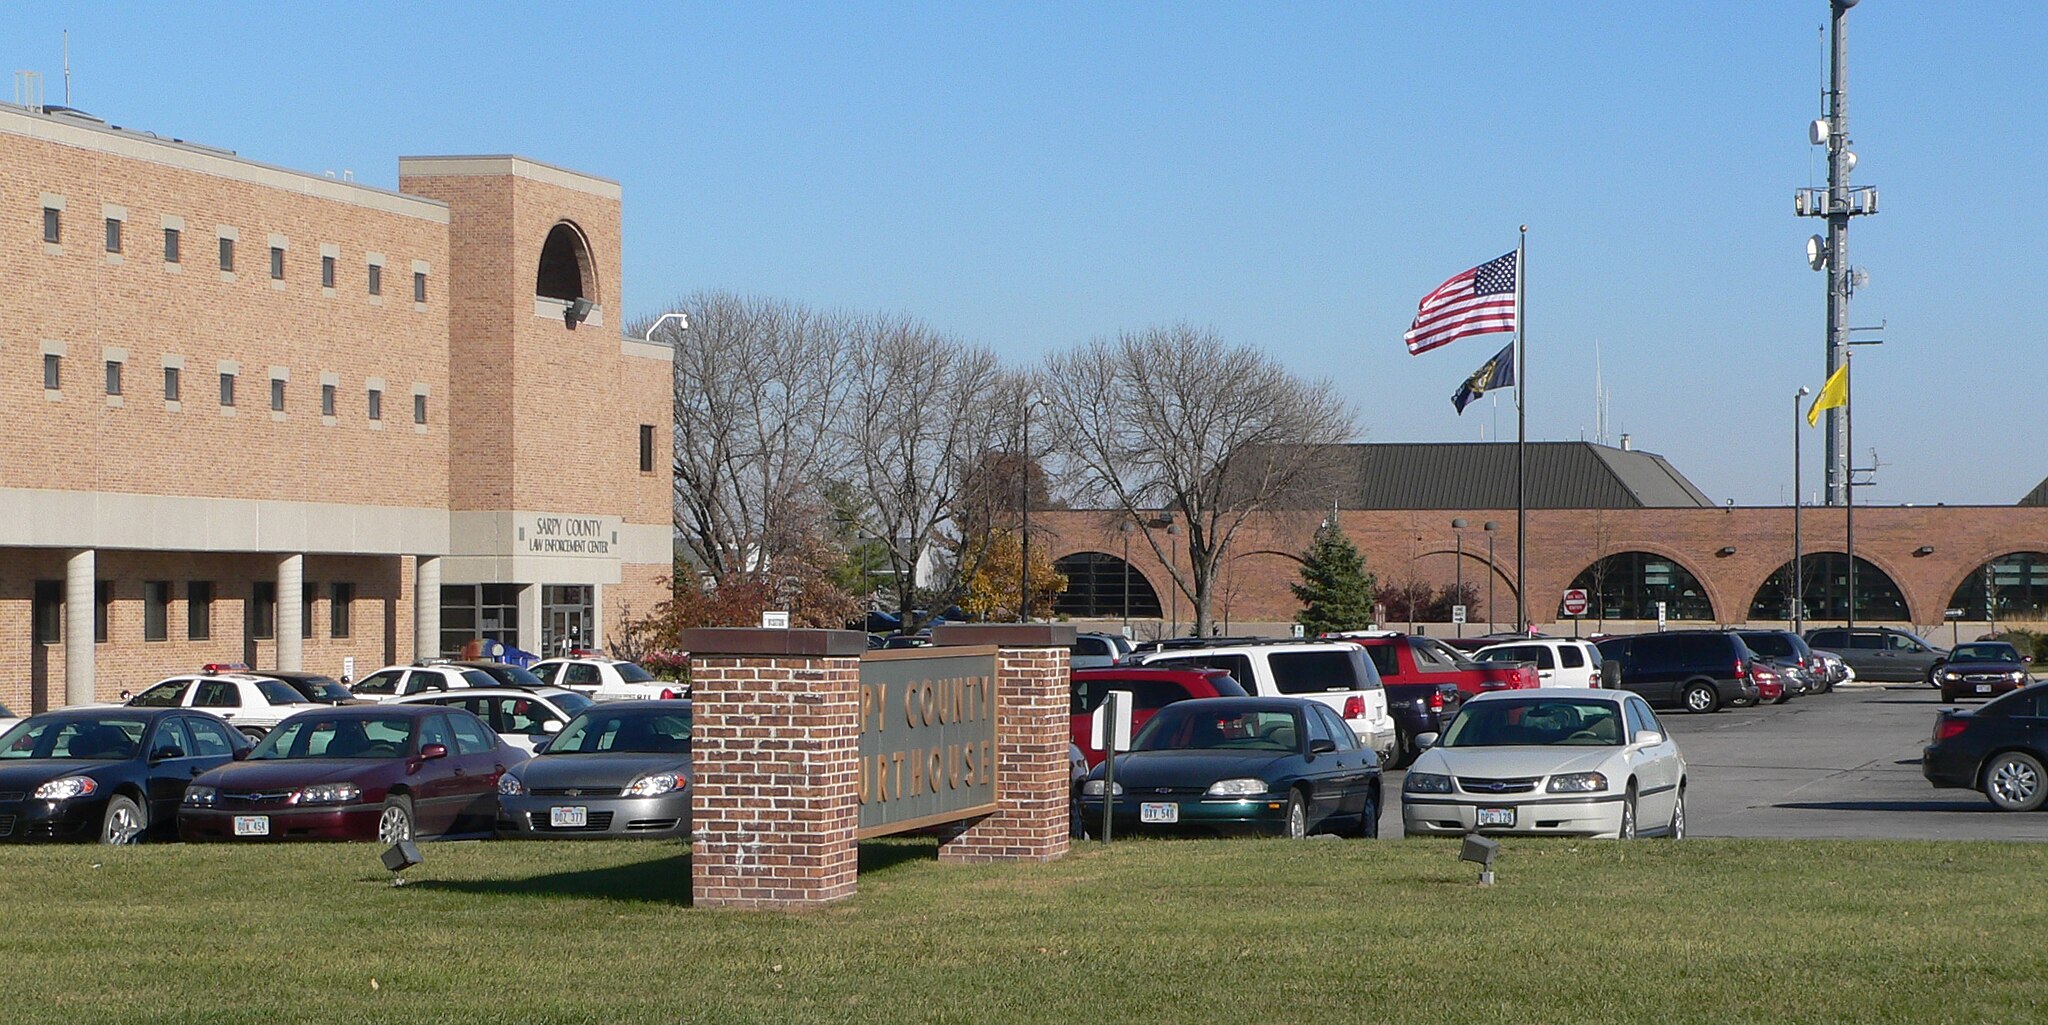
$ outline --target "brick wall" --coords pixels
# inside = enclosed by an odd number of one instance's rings
[[[946,862],[1049,861],[1062,857],[1069,848],[1069,785],[1067,773],[1071,699],[1070,660],[1066,646],[1056,647],[1003,647],[998,654],[998,728],[997,781],[999,809],[996,813],[952,827],[943,832],[939,858]]]

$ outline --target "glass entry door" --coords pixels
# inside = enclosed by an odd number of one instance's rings
[[[558,656],[592,645],[590,626],[593,620],[593,588],[587,585],[548,585],[543,588],[543,656]]]

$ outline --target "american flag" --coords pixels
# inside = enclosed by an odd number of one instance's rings
[[[1471,335],[1515,331],[1515,304],[1517,253],[1512,252],[1451,277],[1423,298],[1409,330],[1403,336],[1411,356]]]

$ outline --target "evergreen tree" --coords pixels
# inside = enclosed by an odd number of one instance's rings
[[[1315,534],[1301,570],[1302,583],[1289,585],[1304,608],[1295,617],[1309,637],[1329,632],[1365,629],[1373,625],[1373,608],[1377,587],[1375,576],[1367,571],[1360,552],[1333,523],[1325,523]]]

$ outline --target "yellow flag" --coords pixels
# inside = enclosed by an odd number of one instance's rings
[[[1817,425],[1819,414],[1823,410],[1844,406],[1848,398],[1848,364],[1846,362],[1829,377],[1809,410],[1806,418],[1810,427]]]

